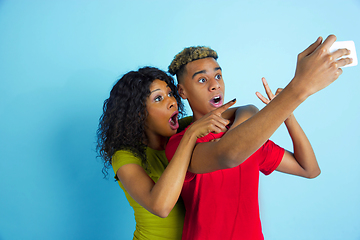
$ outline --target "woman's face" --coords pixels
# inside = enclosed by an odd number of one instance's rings
[[[178,118],[178,109],[177,102],[170,88],[167,83],[161,80],[157,79],[151,83],[150,88],[150,95],[147,99],[146,106],[148,114],[145,124],[146,132],[148,136],[151,135],[166,137],[169,137],[175,134],[177,129],[179,126],[177,116]]]

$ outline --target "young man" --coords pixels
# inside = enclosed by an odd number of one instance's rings
[[[308,178],[315,178],[320,172],[313,150],[307,138],[292,113],[307,97],[324,88],[339,77],[342,72],[341,67],[352,62],[349,58],[335,60],[342,56],[350,53],[347,49],[342,49],[330,54],[328,49],[337,38],[331,34],[322,44],[322,37],[299,54],[295,76],[283,91],[274,97],[263,78],[264,84],[269,100],[259,96],[268,105],[258,112],[254,106],[246,106],[238,108],[235,119],[231,127],[227,132],[218,134],[210,133],[206,136],[198,139],[197,144],[194,150],[183,187],[182,194],[186,209],[185,221],[183,231],[183,239],[263,239],[259,214],[258,197],[258,190],[259,170],[268,175],[275,170]],[[217,56],[216,52],[208,48],[200,47],[186,48],[175,57],[169,68],[170,73],[177,76],[179,94],[183,99],[187,99],[193,112],[193,120],[196,120],[223,104],[225,87],[220,67],[216,60]],[[292,139],[294,147],[294,153],[290,153],[267,139],[274,133],[284,120]],[[167,159],[171,159],[184,133],[184,131],[173,136],[168,143],[166,149]]]

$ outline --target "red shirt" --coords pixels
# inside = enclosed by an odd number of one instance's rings
[[[183,240],[194,239],[240,239],[251,240],[264,239],[262,232],[260,219],[258,199],[258,193],[259,171],[267,175],[274,171],[281,161],[285,150],[269,140],[243,163],[236,167],[204,174],[196,174],[187,172],[181,195],[185,204],[186,212],[182,238]],[[171,160],[186,130],[171,137],[165,150],[167,158]],[[222,137],[224,133],[216,134],[211,133],[206,136],[198,139],[196,143],[207,142],[213,139]]]

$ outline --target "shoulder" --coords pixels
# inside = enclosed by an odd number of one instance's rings
[[[251,116],[257,113],[258,111],[259,113],[259,109],[254,105],[250,104],[248,105],[240,106],[237,110],[237,114],[240,113],[240,114],[249,115]]]
[[[238,107],[237,107],[234,118],[234,121],[231,126],[230,130],[231,130],[237,126],[250,118],[254,115],[259,112],[258,108],[256,106],[249,104],[251,105],[246,105]]]
[[[127,150],[118,150],[120,151],[116,151],[114,155],[112,157],[112,166],[115,173],[116,173],[118,169],[124,165],[132,163],[137,165],[142,166],[142,162],[140,158],[135,156],[131,151]]]
[[[186,129],[172,136],[169,140],[166,146],[165,151],[166,158],[170,161],[175,153],[177,148],[187,129],[186,127]]]
[[[189,117],[186,117],[179,119],[179,127],[177,131],[177,133],[179,133],[186,129],[190,124],[191,126],[192,120],[193,122],[193,117],[191,116],[187,116]]]
[[[132,151],[128,150],[120,150],[116,151],[114,155],[112,157],[113,162],[120,161],[133,160],[137,159],[140,160],[139,158],[135,156],[135,155]]]

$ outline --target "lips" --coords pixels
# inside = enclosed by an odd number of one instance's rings
[[[178,117],[179,112],[177,111],[175,111],[171,116],[169,120],[170,128],[173,130],[175,130],[179,128]]]
[[[210,101],[209,101],[212,106],[216,108],[222,106],[223,104],[223,99],[222,95],[216,95],[212,98],[211,99]]]

